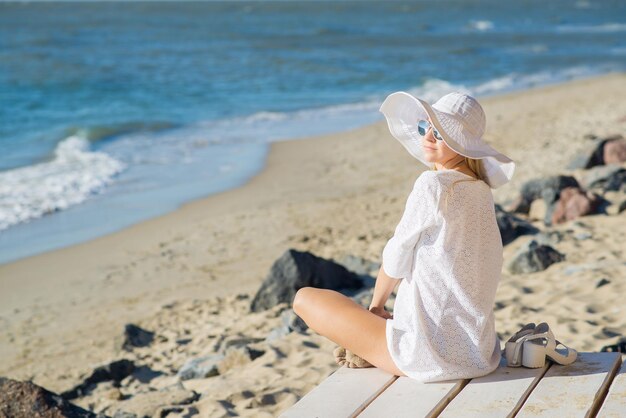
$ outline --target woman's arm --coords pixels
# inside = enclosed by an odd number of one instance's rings
[[[438,223],[439,219],[439,197],[441,190],[440,179],[436,178],[434,172],[427,171],[421,174],[416,181],[405,205],[405,209],[399,222],[395,229],[394,234],[382,250],[382,262],[385,268],[384,272],[386,276],[396,280],[403,279],[411,281],[416,246],[423,231]]]
[[[382,264],[376,280],[372,301],[369,307],[369,311],[376,310],[384,310],[384,306],[393,290],[400,281],[387,275],[384,270]]]

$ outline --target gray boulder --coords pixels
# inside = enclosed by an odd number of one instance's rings
[[[370,276],[371,273],[380,269],[381,265],[380,263],[375,262],[364,259],[364,258],[352,255],[348,255],[337,261],[342,265],[348,270],[353,272],[358,275],[363,276]]]
[[[250,311],[257,312],[268,309],[280,303],[287,303],[290,307],[296,293],[300,288],[310,286],[318,288],[337,290],[346,288],[351,289],[360,288],[363,284],[359,276],[349,271],[343,266],[332,261],[318,257],[308,252],[301,252],[290,248],[273,265],[268,275],[255,296],[251,304]]]
[[[183,380],[209,378],[223,373],[232,368],[246,364],[265,354],[265,350],[252,346],[264,339],[258,338],[236,337],[236,338],[225,340],[221,346],[220,353],[191,359],[186,362],[177,373],[178,379]]]
[[[291,333],[291,331],[286,327],[281,325],[281,326],[273,328],[267,335],[265,339],[266,342],[270,342],[281,339],[282,338]]]
[[[281,319],[284,326],[291,331],[295,331],[300,333],[304,333],[308,329],[308,325],[298,316],[295,313],[292,308],[281,312]]]
[[[281,314],[281,326],[276,327],[270,331],[264,340],[270,342],[279,339],[287,335],[292,332],[305,333],[309,326],[299,317],[295,313],[292,309],[286,309]]]
[[[508,269],[512,274],[521,274],[532,273],[544,270],[554,263],[559,262],[565,259],[565,256],[553,248],[547,245],[543,245],[532,239],[528,244],[520,249],[509,264]]]
[[[546,206],[546,213],[545,224],[550,225],[555,202],[558,200],[560,191],[567,187],[579,187],[578,181],[574,177],[570,176],[557,175],[550,177],[530,180],[523,184],[519,196],[510,209],[511,212],[528,214],[530,209],[531,203],[536,199],[542,198]]]
[[[218,366],[219,362],[225,358],[224,354],[215,354],[213,355],[205,356],[188,360],[177,373],[178,378],[181,380],[186,380],[204,378],[215,376],[219,374]]]

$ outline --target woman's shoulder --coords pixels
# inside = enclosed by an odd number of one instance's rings
[[[439,191],[439,192],[443,189],[447,188],[452,180],[458,176],[455,175],[451,176],[449,172],[450,170],[426,170],[419,175],[415,182],[415,186],[425,189],[430,189],[433,191]]]
[[[464,207],[470,207],[459,202],[476,201],[491,201],[492,197],[491,190],[485,182],[463,173],[452,170],[429,170],[420,174],[415,182],[412,194],[414,194],[414,199],[427,203],[438,205],[441,201],[445,200],[447,204],[454,204],[455,200],[460,205]]]
[[[426,188],[430,188],[439,192],[444,191],[454,184],[464,183],[471,184],[477,184],[487,186],[485,182],[470,175],[454,170],[426,170],[420,174],[415,183],[415,186],[420,186]]]
[[[433,170],[426,170],[419,175],[416,180],[414,184],[414,190],[421,191],[440,192],[443,185],[444,184],[443,179],[438,173],[440,172]]]

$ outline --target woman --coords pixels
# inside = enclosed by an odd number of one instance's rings
[[[491,188],[497,188],[511,179],[515,166],[514,162],[482,141],[486,120],[482,107],[472,96],[453,92],[441,98],[433,106],[404,92],[396,92],[387,97],[380,109],[385,116],[391,133],[414,157],[431,168],[418,177],[408,198],[404,212],[393,236],[385,246],[371,304],[367,310],[342,294],[331,290],[308,287],[298,290],[293,303],[294,311],[313,329],[368,363],[393,374],[427,382],[483,376],[497,368],[501,357],[500,342],[495,331],[493,307],[502,265],[502,242],[497,225]],[[383,307],[390,294],[399,283],[392,317]]]

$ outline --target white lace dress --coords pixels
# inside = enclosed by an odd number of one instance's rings
[[[495,331],[493,308],[496,290],[500,279],[503,259],[501,236],[497,225],[493,197],[486,183],[454,170],[424,171],[417,179],[407,201],[405,210],[393,236],[385,246],[382,257],[383,269],[390,277],[401,280],[397,292],[392,319],[386,320],[386,334],[388,349],[397,367],[409,377],[424,382],[476,377],[488,374],[497,368],[501,357],[501,343]]]

